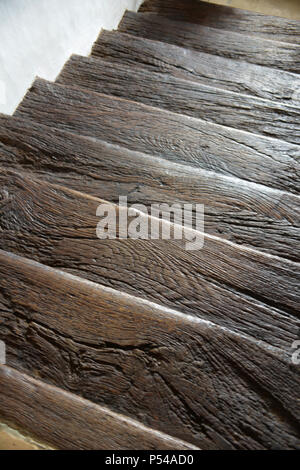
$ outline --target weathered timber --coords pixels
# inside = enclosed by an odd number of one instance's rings
[[[239,32],[250,36],[254,36],[286,42],[295,43],[300,44],[300,26],[299,21],[273,16],[264,15],[251,11],[220,5],[205,2],[198,0],[146,0],[140,8],[139,12],[149,12],[168,17],[171,19],[190,22],[221,29]]]
[[[132,151],[99,141],[92,141],[86,138],[21,119],[2,116],[0,120],[0,165],[5,168],[13,168],[52,183],[63,185],[99,198],[118,203],[119,196],[127,196],[129,203],[143,204],[149,209],[151,204],[197,203],[205,205],[205,232],[245,245],[296,261],[300,261],[300,197],[240,179],[221,175],[217,173],[193,168],[156,157]]]
[[[101,218],[95,213],[102,200],[79,192],[29,178],[15,172],[1,170],[1,211],[0,216],[1,248],[100,283],[178,309],[184,313],[203,318],[285,349],[297,338],[299,323],[299,264],[239,246],[205,234],[203,248],[187,252],[186,239],[176,240],[120,238],[125,231],[117,232],[117,239],[98,239],[96,233],[96,227]],[[127,218],[127,209],[120,207],[119,211]],[[144,221],[151,222],[148,215],[140,214]],[[108,236],[112,234],[113,227],[108,227]],[[192,234],[199,237],[200,233],[194,230]],[[129,222],[137,217],[129,217]]]
[[[155,155],[174,161],[232,176],[284,190],[299,193],[299,161],[300,147],[290,143],[233,129],[130,101],[80,89],[51,83],[41,79],[37,79],[16,111],[14,116],[23,117],[53,127],[124,146],[127,148]]]
[[[260,65],[277,68],[297,73],[300,73],[300,45],[291,44],[282,42],[247,36],[243,34],[238,33],[185,22],[172,21],[167,18],[150,13],[142,13],[126,12],[119,26],[119,31],[145,38],[169,43],[203,52],[240,60]]]
[[[136,421],[115,413],[104,407],[41,381],[7,366],[0,366],[0,413],[1,419],[32,433],[38,438],[53,445],[58,449],[71,450],[137,450],[144,449],[148,450],[157,449],[196,449],[194,446],[147,427]]]
[[[57,80],[60,84],[81,87],[93,91],[128,99],[171,111],[229,127],[284,140],[296,144],[300,145],[300,112],[298,107],[278,103],[225,90],[179,78],[168,76],[158,73],[154,75],[150,72],[137,67],[111,63],[97,59],[73,55],[64,67]]]
[[[204,321],[183,317],[180,313],[81,279],[17,256],[0,251],[1,321],[0,337],[6,341],[8,366],[26,373],[35,374],[38,378],[80,395],[112,410],[140,420],[147,425],[205,449],[251,449],[278,448],[291,449],[299,447],[299,373],[296,366],[290,363],[287,354]]]
[[[113,62],[142,67],[151,72],[168,74],[174,77],[186,79],[232,91],[288,104],[299,105],[300,95],[300,75],[273,68],[258,65],[188,49],[174,45],[150,40],[115,31],[107,31],[103,30],[94,45],[92,51],[92,56]]]

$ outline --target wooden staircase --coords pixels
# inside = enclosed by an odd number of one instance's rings
[[[72,56],[54,83],[37,78],[13,116],[0,116],[0,313],[0,338],[7,346],[7,364],[0,366],[0,419],[60,449],[294,449],[300,446],[299,365],[292,360],[293,343],[299,339],[300,255],[300,27],[299,22],[271,17],[194,0],[147,0],[139,13],[126,12],[117,32],[102,31],[89,57]],[[99,239],[96,234],[98,204],[104,202],[114,208],[121,196],[127,196],[129,204],[204,203],[205,211],[204,247],[199,251],[186,251],[183,240]]]

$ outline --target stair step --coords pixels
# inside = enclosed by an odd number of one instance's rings
[[[298,448],[299,404],[297,399],[299,387],[299,375],[289,363],[286,353],[206,322],[184,317],[178,312],[81,279],[24,258],[0,251],[0,268],[1,302],[5,318],[5,325],[0,334],[7,342],[8,366],[29,374],[34,370],[39,378],[115,411],[139,420],[148,426],[189,442],[201,448],[212,449],[234,448],[239,449]],[[9,374],[10,380],[1,381],[3,395],[7,400],[8,392],[4,385],[13,386],[13,377]],[[30,382],[27,386],[31,392],[30,407],[34,406],[31,399],[39,390]],[[94,408],[87,407],[86,412],[95,419]],[[13,387],[13,398],[18,397],[18,388]],[[67,401],[54,405],[61,410]],[[245,408],[252,421],[245,421]],[[5,379],[6,368],[0,375]],[[57,391],[63,399],[64,393]],[[37,400],[44,398],[38,395]]]
[[[180,163],[186,163],[193,166],[244,179],[276,188],[299,193],[299,180],[296,176],[299,172],[299,147],[290,143],[233,129],[122,99],[83,90],[51,83],[41,79],[37,79],[16,111],[15,116],[32,120],[48,126],[102,140]]]
[[[41,381],[7,366],[0,367],[1,395],[0,409],[1,417],[30,432],[34,432],[37,437],[55,446],[59,449],[78,450],[103,450],[178,449],[198,449],[189,444],[147,427],[138,422],[115,413],[104,407]],[[45,341],[45,337],[40,337],[40,341]]]
[[[144,12],[149,12],[161,15],[171,19],[195,23],[211,27],[234,31],[246,34],[250,36],[257,36],[268,39],[272,39],[276,37],[278,41],[290,42],[300,44],[300,26],[299,21],[273,16],[265,15],[254,12],[226,6],[213,4],[197,0],[146,0],[141,6],[139,11]]]
[[[299,264],[239,246],[208,234],[204,235],[204,247],[195,251],[186,251],[186,240],[137,239],[99,239],[95,233],[100,217],[96,215],[97,206],[105,201],[57,185],[49,184],[10,170],[1,170],[1,249],[6,250],[82,277],[179,310],[194,317],[203,318],[240,333],[249,335],[287,350],[297,337],[299,321],[298,316],[300,277]],[[126,208],[120,207],[118,213],[127,218]],[[148,224],[152,220],[145,214],[142,219]],[[190,232],[195,236],[203,235],[194,230]],[[118,207],[110,205],[111,210]],[[134,217],[128,217],[129,223]]]
[[[300,45],[286,43],[247,36],[239,33],[217,29],[185,22],[172,21],[167,18],[150,13],[142,13],[126,12],[119,26],[119,31],[153,40],[174,44],[181,47],[190,48],[198,51],[222,56],[228,58],[242,60],[251,63],[281,69],[292,72],[300,73]]]
[[[13,117],[0,117],[0,165],[5,168],[11,168],[34,175],[51,183],[63,185],[90,195],[118,203],[120,196],[127,196],[129,204],[144,204],[148,209],[151,204],[163,203],[202,203],[205,207],[205,232],[241,244],[296,261],[300,260],[300,197],[236,178],[224,176],[214,172],[193,168],[146,154],[142,154],[99,141],[95,141],[54,129],[50,132],[46,126]]]
[[[64,67],[57,80],[58,84],[81,87],[96,92],[124,98],[200,119],[222,125],[283,140],[300,145],[300,112],[298,108],[233,92],[194,82],[161,74],[156,74],[137,67],[111,63],[102,60],[73,55]]]
[[[92,51],[92,56],[125,65],[142,67],[152,73],[165,73],[177,78],[182,78],[228,90],[275,101],[298,106],[300,99],[300,93],[295,92],[300,89],[300,75],[281,70],[257,65],[179,47],[175,45],[150,40],[115,31],[107,31],[103,30],[94,45]]]

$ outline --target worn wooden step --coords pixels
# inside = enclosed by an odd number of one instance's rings
[[[285,349],[297,338],[299,319],[299,264],[280,258],[258,252],[194,230],[188,231],[199,244],[196,251],[187,250],[186,237],[180,240],[149,239],[134,240],[117,227],[117,238],[97,239],[96,229],[101,217],[96,215],[97,208],[103,200],[55,185],[35,180],[12,171],[1,170],[1,248],[83,277],[179,310],[187,314],[209,320],[241,333],[246,333],[256,338]],[[135,220],[136,216],[129,217],[126,208],[120,206],[117,215],[130,221]],[[141,213],[138,220],[149,229],[153,218]],[[108,235],[112,236],[112,227],[108,227]],[[108,205],[112,211],[118,206]],[[205,244],[201,250],[202,235]]]
[[[136,421],[115,413],[104,407],[82,398],[78,395],[67,392],[60,388],[48,384],[7,366],[0,366],[0,392],[1,396],[0,407],[1,418],[29,432],[34,432],[36,437],[53,445],[58,449],[71,450],[137,450],[144,449],[148,450],[157,449],[197,449],[192,445],[147,427]],[[30,369],[28,374],[33,374]]]
[[[86,91],[81,89],[54,84],[41,79],[37,79],[14,114],[18,117],[23,117],[53,127],[109,142],[178,162],[240,178],[285,190],[299,193],[299,161],[300,147],[289,143],[233,129],[126,100]]]
[[[300,73],[300,45],[291,44],[287,43],[248,36],[238,33],[185,22],[174,21],[164,17],[149,13],[142,13],[126,12],[119,26],[119,31],[145,38],[169,43],[207,53],[218,55],[228,58],[242,60],[251,63],[285,70],[296,73]]]
[[[55,129],[50,131],[46,126],[13,117],[0,117],[0,165],[5,168],[12,168],[35,175],[39,178],[49,182],[63,185],[90,195],[118,203],[120,196],[127,196],[129,203],[143,204],[149,209],[150,204],[201,203],[205,205],[205,231],[210,234],[296,261],[300,260],[300,197],[236,178],[224,176],[214,172],[198,169],[168,161],[157,157],[132,151],[99,141],[94,142],[88,139]],[[195,225],[195,211],[192,218]]]
[[[109,63],[103,60],[73,55],[65,65],[57,80],[61,84],[77,86],[93,91],[124,98],[161,108],[214,123],[283,140],[300,145],[300,112],[298,107],[252,97],[179,78],[175,78],[164,74],[156,74],[137,67],[120,64]]]
[[[178,312],[81,279],[32,261],[1,251],[0,256],[1,311],[4,322],[0,334],[7,344],[7,365],[26,373],[35,373],[41,379],[70,391],[119,413],[135,418],[156,429],[205,449],[233,449],[297,448],[299,443],[299,375],[286,353],[257,342],[246,336],[241,336],[213,324],[183,316]],[[9,392],[3,391],[4,398]],[[14,387],[14,397],[18,396]],[[32,383],[26,386],[34,388]]]
[[[153,73],[164,73],[178,78],[182,78],[228,90],[288,104],[299,104],[300,98],[300,75],[273,68],[265,67],[215,55],[204,53],[170,44],[154,41],[115,31],[107,31],[103,30],[94,45],[92,51],[92,56],[113,62],[142,67]]]
[[[251,36],[256,36],[268,39],[276,39],[280,41],[300,44],[300,28],[299,21],[261,14],[236,8],[204,2],[199,0],[146,0],[141,6],[139,11],[155,13],[171,19],[190,22],[216,28],[239,32]]]

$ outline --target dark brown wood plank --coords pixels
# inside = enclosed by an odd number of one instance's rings
[[[0,217],[1,239],[1,248],[100,283],[177,309],[187,314],[217,323],[224,327],[256,338],[285,349],[297,338],[299,322],[300,275],[299,264],[236,245],[206,234],[204,238],[204,247],[195,251],[186,251],[186,240],[136,239],[129,238],[97,239],[96,228],[100,218],[96,216],[97,207],[103,200],[55,185],[34,180],[12,171],[2,170],[0,182],[2,200]],[[121,212],[127,217],[127,209],[119,208]],[[199,232],[193,231],[193,235],[200,236]]]
[[[93,91],[132,100],[153,106],[218,124],[270,137],[277,138],[300,145],[300,110],[296,107],[237,93],[190,81],[158,73],[154,75],[152,72],[137,67],[111,63],[98,59],[73,55],[65,65],[57,80],[61,84],[77,86]]]
[[[239,32],[251,36],[256,36],[264,38],[293,43],[300,44],[300,28],[299,21],[273,16],[265,15],[254,12],[222,5],[217,5],[197,0],[146,0],[141,6],[139,11],[144,12],[150,12],[165,16],[171,19],[190,22],[221,29]]]
[[[189,444],[147,427],[136,421],[115,413],[104,407],[41,381],[7,366],[0,366],[0,418],[31,433],[37,437],[61,450],[123,450],[182,449],[198,449]]]
[[[280,448],[289,449],[299,447],[299,371],[290,363],[289,354],[233,333],[210,323],[183,317],[179,313],[90,282],[77,278],[26,259],[0,251],[1,325],[0,336],[7,344],[7,365],[73,392],[115,411],[140,420],[150,426],[205,449],[249,449]]]
[[[60,184],[87,194],[118,203],[120,196],[127,196],[130,203],[144,204],[148,209],[151,204],[202,203],[205,207],[205,232],[245,245],[296,261],[300,260],[300,197],[236,178],[224,176],[214,172],[193,168],[146,154],[142,154],[99,141],[93,142],[88,139],[31,122],[13,117],[0,117],[0,165],[5,168],[12,168],[35,175],[48,182]]]
[[[233,129],[122,99],[51,83],[38,78],[16,111],[15,116],[22,117],[53,127],[109,142],[178,162],[259,183],[288,191],[299,193],[299,161],[300,147],[289,143]]]
[[[300,45],[291,44],[247,36],[239,33],[212,28],[181,21],[181,22],[170,20],[167,18],[150,13],[142,13],[126,12],[119,26],[119,31],[145,38],[169,43],[207,53],[218,55],[228,58],[242,60],[251,63],[280,69],[296,73],[300,73]]]
[[[92,52],[93,56],[113,62],[142,67],[151,72],[168,74],[174,77],[186,79],[228,90],[288,104],[299,104],[300,96],[297,92],[300,88],[300,75],[273,68],[265,67],[215,55],[204,53],[170,44],[150,40],[115,31],[107,31],[103,30],[93,47]]]

